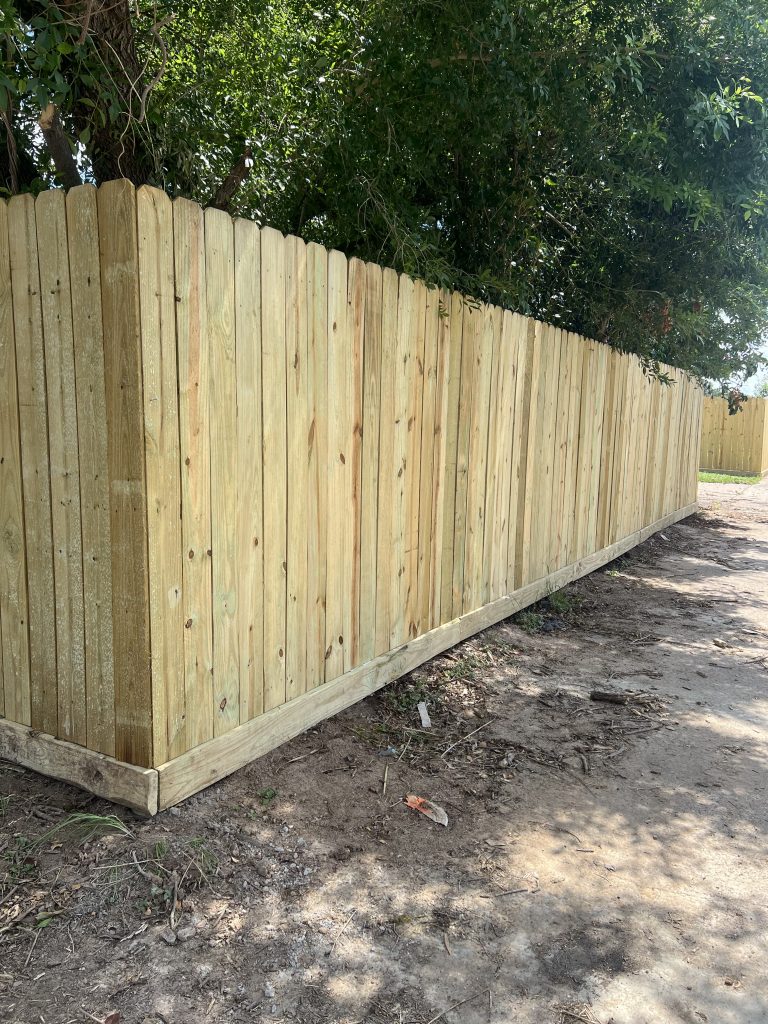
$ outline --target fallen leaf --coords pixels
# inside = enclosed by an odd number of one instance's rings
[[[412,794],[408,794],[405,798],[405,802],[407,806],[423,814],[431,820],[444,826],[448,826],[448,817],[446,811],[440,806],[425,798]]]

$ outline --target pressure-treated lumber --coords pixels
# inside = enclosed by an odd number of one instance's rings
[[[325,676],[326,626],[326,565],[328,514],[327,469],[328,434],[327,349],[328,342],[327,297],[328,253],[322,246],[311,242],[307,247],[307,296],[308,318],[307,365],[307,396],[310,418],[310,426],[307,441],[308,451],[307,542],[307,591],[305,595],[307,614],[306,688],[311,689],[323,683]]]
[[[234,265],[234,234],[232,219],[221,210],[207,209],[205,217],[206,259],[206,311],[209,336],[211,495],[211,540],[213,595],[213,735],[225,733],[239,723],[240,681],[237,601],[237,580],[239,567],[237,521],[237,404]]]
[[[142,768],[113,758],[4,719],[0,719],[0,758],[79,787],[99,796],[130,808],[142,815],[154,815],[158,809],[158,772],[152,768]]]
[[[16,676],[6,690],[6,714],[12,714],[17,722],[55,732],[58,724],[54,581],[50,493],[50,470],[48,450],[48,416],[46,400],[44,348],[40,299],[39,266],[33,198],[29,194],[13,197],[8,206],[8,234],[10,246],[10,271],[18,389],[18,413],[22,475],[24,537],[28,579],[35,584],[27,587],[30,673]]]
[[[223,778],[305,730],[336,714],[458,643],[611,561],[660,530],[694,513],[698,507],[695,503],[673,513],[612,545],[534,582],[516,593],[448,622],[341,676],[332,683],[302,696],[236,729],[224,737],[218,738],[158,767],[159,787],[159,809],[163,810]]]
[[[186,699],[184,673],[182,588],[183,578],[181,508],[181,487],[172,216],[172,202],[164,193],[144,187],[137,192],[137,212],[143,382],[145,459],[149,569],[149,604],[152,650],[153,757],[174,756],[186,748]]]
[[[345,623],[349,625],[349,615],[345,608],[351,597],[344,593],[349,555],[350,535],[353,530],[351,501],[353,497],[351,437],[351,381],[349,365],[353,357],[350,332],[347,327],[347,261],[341,252],[331,251],[328,257],[327,389],[333,400],[328,402],[327,469],[327,523],[325,623],[326,640],[325,661],[325,681],[344,674],[345,644],[351,641],[349,634],[345,635]]]
[[[142,362],[135,188],[127,180],[105,183],[98,191],[98,206],[107,425],[107,456],[110,503],[114,677],[115,693],[115,757],[148,768],[153,760],[152,737],[153,733],[149,620],[149,588]]]
[[[705,398],[703,403],[699,467],[703,470],[739,475],[763,475],[768,473],[768,399],[749,398],[738,411],[731,415],[726,399],[714,398]]]
[[[51,517],[54,564],[54,588],[56,616],[57,704],[58,736],[86,745],[85,626],[83,600],[83,575],[75,369],[67,232],[64,193],[51,190],[38,196],[35,204],[44,344],[50,471]]]
[[[381,268],[373,264],[365,264],[365,325],[363,338],[362,397],[362,443],[360,549],[360,584],[359,607],[360,641],[359,658],[364,662],[374,657],[376,650],[378,523],[382,381],[382,327],[383,277]]]
[[[253,455],[262,451],[262,376],[260,262],[260,233],[254,223],[238,218],[234,226],[237,442],[236,505],[237,525],[236,547],[237,553],[248,552],[247,558],[238,557],[237,584],[237,627],[239,650],[240,697],[239,720],[246,721],[262,712],[264,688],[263,631],[264,592],[263,584],[263,460]]]
[[[562,330],[253,224],[125,181],[13,199],[0,207],[0,709],[7,719],[147,769],[214,754],[252,722],[298,721],[304,708],[324,707],[338,680],[349,702],[370,676],[392,678],[406,649],[426,653],[498,613],[521,606],[568,567],[591,565],[695,501],[702,390],[682,372],[663,366],[669,385],[646,375],[637,359]],[[762,408],[753,401],[738,419],[739,445]]]
[[[14,338],[7,207],[1,202],[0,207],[0,520],[2,527],[0,536],[0,712],[18,721],[29,721],[30,672],[27,599],[27,562],[24,532],[24,516],[16,357]]]
[[[69,258],[77,404],[77,431],[81,504],[83,587],[85,623],[86,734],[88,748],[110,755],[115,753],[115,705],[112,604],[111,539],[109,501],[109,476],[107,456],[107,413],[106,408],[97,199],[96,187],[86,185],[70,189],[65,200]]]
[[[179,384],[179,419],[181,479],[182,577],[184,685],[187,747],[194,746],[213,737],[213,641],[211,541],[210,384],[206,299],[204,214],[200,207],[184,199],[176,199],[173,206],[176,329]],[[262,682],[258,680],[258,707],[260,711]]]
[[[309,440],[311,412],[308,387],[308,351],[306,245],[301,239],[290,236],[286,239],[286,313],[287,431],[287,469],[288,491],[287,524],[286,680],[286,700],[291,700],[306,690],[307,647],[307,606],[306,602],[308,554],[305,518],[310,485]],[[253,461],[251,456],[244,452],[244,462]]]
[[[395,465],[395,427],[397,346],[396,342],[398,318],[399,282],[397,274],[392,269],[385,269],[382,274],[382,330],[379,440],[378,455],[379,460],[377,516],[376,628],[374,654],[379,655],[389,650],[392,624],[392,607],[393,593],[392,578],[394,553],[393,538],[395,507],[399,500],[399,479]]]

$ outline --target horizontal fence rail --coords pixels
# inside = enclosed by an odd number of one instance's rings
[[[8,720],[144,768],[163,766],[260,718],[280,735],[279,710],[288,707],[298,730],[312,691],[355,674],[428,635],[454,637],[449,626],[518,593],[535,600],[534,587],[573,566],[588,567],[695,504],[702,391],[683,373],[667,366],[671,386],[645,375],[638,359],[549,325],[447,291],[182,199],[119,181],[11,199],[0,207],[0,607],[1,712]]]
[[[705,398],[703,404],[700,464],[701,470],[726,472],[737,474],[764,474],[768,472],[768,399],[749,398],[735,414],[730,414],[727,400],[719,398]]]

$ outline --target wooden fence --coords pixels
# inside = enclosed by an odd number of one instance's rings
[[[12,199],[0,207],[0,714],[0,754],[150,812],[176,802],[466,637],[598,566],[695,509],[701,391],[685,374],[668,367],[673,387],[645,376],[637,359],[561,330],[463,297],[211,209],[121,181]]]
[[[748,475],[755,474],[761,475],[768,472],[768,400],[757,398],[748,399],[737,413],[730,415],[727,400],[719,398],[705,398],[703,404],[700,466],[702,470]]]

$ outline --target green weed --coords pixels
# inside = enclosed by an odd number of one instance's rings
[[[744,475],[709,472],[702,472],[699,473],[699,482],[706,483],[731,484],[758,484],[762,478],[760,475]]]
[[[169,852],[170,846],[168,842],[164,840],[159,840],[154,845],[154,859],[159,862],[161,862],[165,859]]]
[[[566,616],[576,611],[581,603],[580,598],[564,589],[549,594],[548,601],[549,605],[552,610],[559,615]]]
[[[433,700],[433,695],[430,691],[426,681],[417,678],[395,682],[385,689],[383,696],[384,703],[390,711],[401,714],[410,712],[422,701]]]
[[[209,876],[215,872],[219,864],[219,860],[217,856],[210,848],[204,838],[194,838],[189,841],[188,846],[193,853],[191,855],[195,866],[203,881],[207,881]],[[276,791],[273,791],[277,795]]]
[[[515,615],[513,620],[518,627],[530,634],[534,634],[540,631],[545,621],[544,616],[538,612],[529,610],[523,610]]]
[[[79,846],[108,834],[118,834],[132,838],[133,834],[126,824],[114,815],[97,815],[84,812],[74,812],[45,832],[34,841],[35,847],[54,842],[71,842]]]
[[[264,809],[268,809],[279,794],[275,788],[267,787],[258,791],[257,794]]]

